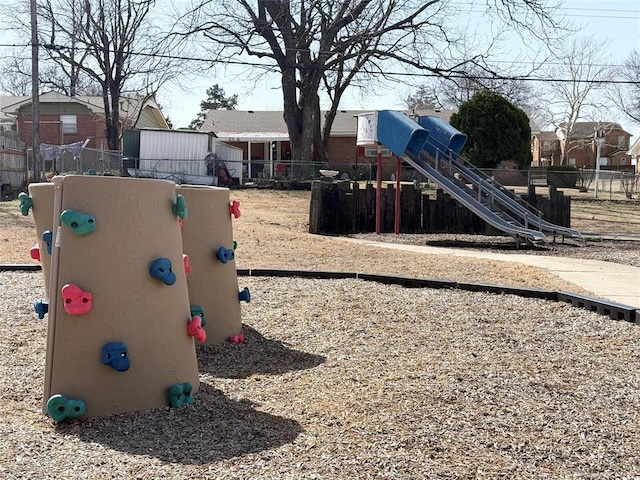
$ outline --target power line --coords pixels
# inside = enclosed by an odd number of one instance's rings
[[[441,74],[421,72],[376,72],[370,71],[365,73],[372,75],[385,75],[393,77],[417,77],[463,79],[488,80],[519,81],[545,83],[587,83],[603,85],[611,84],[626,85],[640,85],[640,81],[622,80],[601,80],[569,79],[544,77],[535,77],[527,75],[467,75],[459,72],[445,73]],[[273,70],[279,67],[274,64],[267,64],[242,60],[217,60],[195,57],[174,55],[143,53],[132,53],[132,55],[171,60],[199,62],[207,63],[211,65],[221,64],[226,65],[235,65],[249,67],[261,68],[265,70]],[[40,45],[49,50],[53,49],[56,50],[68,48],[57,45],[47,44],[45,45]],[[316,67],[303,67],[307,69],[321,69]],[[324,70],[331,71],[329,68]],[[508,63],[506,60],[502,63]]]

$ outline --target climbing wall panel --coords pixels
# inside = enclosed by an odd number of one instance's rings
[[[176,200],[175,183],[161,180],[82,176],[54,177],[54,201],[53,216],[54,246],[51,265],[49,319],[44,397],[44,410],[55,418],[57,408],[64,420],[64,411],[83,410],[71,402],[80,401],[86,408],[85,416],[99,416],[176,404],[196,391],[199,385],[194,339],[187,334],[187,325],[191,318],[186,278],[183,263],[180,224],[174,212]]]
[[[236,270],[232,224],[233,213],[239,214],[233,203],[230,204],[229,189],[224,187],[184,186],[177,187],[177,192],[185,198],[188,211],[182,230],[183,246],[184,252],[188,257],[191,270],[187,278],[190,301],[194,315],[198,313],[198,307],[202,309],[205,321],[206,344],[213,344],[223,342],[240,333],[242,327],[237,274]]]

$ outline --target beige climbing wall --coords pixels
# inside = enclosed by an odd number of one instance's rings
[[[177,192],[185,198],[188,211],[182,230],[183,249],[190,259],[191,271],[187,278],[190,301],[191,305],[200,305],[204,310],[206,337],[205,344],[212,344],[227,341],[230,336],[240,333],[242,328],[240,303],[238,297],[239,289],[235,262],[233,258],[224,263],[217,258],[216,254],[220,246],[233,251],[232,217],[230,213],[229,188],[194,186],[177,186]]]
[[[45,298],[48,299],[50,294],[49,289],[49,277],[51,261],[51,254],[47,253],[47,245],[43,238],[44,231],[52,231],[53,217],[53,207],[54,187],[53,183],[33,183],[29,185],[29,194],[33,201],[32,211],[36,227],[36,231],[45,290]]]
[[[182,256],[182,243],[179,222],[171,210],[176,197],[175,183],[159,180],[89,176],[54,177],[55,193],[54,218],[59,219],[62,211],[71,210],[94,215],[96,228],[94,232],[79,236],[66,225],[60,224],[56,231],[51,269],[51,289],[44,397],[45,409],[47,400],[53,395],[59,394],[86,402],[86,416],[100,416],[169,405],[168,389],[174,384],[191,382],[195,394],[199,385],[194,339],[187,334],[187,323],[190,318],[189,300]],[[61,290],[65,284],[73,284],[92,294],[91,311],[80,315],[71,315],[65,311]],[[101,362],[102,346],[108,342],[125,342],[131,364],[127,371],[119,372]],[[166,285],[150,275],[150,264],[159,257],[170,258],[176,278],[175,285]]]

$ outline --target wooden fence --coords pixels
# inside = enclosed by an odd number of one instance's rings
[[[375,232],[376,189],[373,184],[361,185],[356,182],[344,181],[316,181],[312,182],[309,222],[309,233],[333,235],[338,234],[365,233]],[[400,199],[400,233],[458,233],[503,234],[487,223],[441,190],[437,190],[435,195],[427,194],[410,184],[402,184]],[[566,197],[550,185],[548,198],[535,193],[535,187],[531,187],[525,200],[542,212],[543,219],[557,225],[570,227],[570,197]],[[395,184],[389,184],[381,191],[381,233],[394,233],[395,211]]]
[[[3,198],[11,196],[25,188],[27,181],[27,165],[25,145],[19,138],[17,132],[10,130],[0,129],[0,193]]]

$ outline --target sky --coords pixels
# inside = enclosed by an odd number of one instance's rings
[[[581,30],[576,36],[593,36],[597,39],[607,40],[611,59],[619,64],[628,56],[629,52],[635,48],[640,50],[640,0],[564,0],[564,11],[568,21]],[[215,76],[208,74],[189,82],[188,90],[177,88],[168,89],[159,96],[160,102],[176,128],[185,127],[195,118],[200,109],[199,104],[206,96],[206,89],[217,83],[224,89],[226,96],[238,94],[237,110],[282,110],[282,96],[277,77],[256,85],[243,81],[243,77],[231,74]],[[379,91],[375,96],[363,98],[358,91],[347,92],[339,106],[343,109],[406,109],[404,100],[414,92],[402,85],[391,84],[388,89]],[[640,135],[640,126],[634,125],[621,117],[612,119],[601,119],[617,121],[637,139]],[[480,22],[484,20],[471,16],[470,20]]]
[[[224,89],[226,96],[238,95],[237,110],[282,110],[282,95],[279,84],[279,77],[275,75],[256,84],[247,80],[247,76],[237,69],[228,71],[220,70],[214,73],[205,71],[200,75],[187,79],[180,84],[166,87],[159,92],[157,99],[176,128],[185,127],[195,118],[200,110],[200,102],[206,98],[206,90],[216,83]],[[590,36],[608,41],[611,62],[621,64],[633,48],[640,49],[640,0],[565,0],[563,10],[567,18],[576,28],[581,27],[577,37]],[[414,92],[405,85],[392,83],[377,90],[375,95],[364,96],[357,90],[347,90],[340,105],[340,109],[405,109],[405,98]],[[484,0],[459,0],[459,4],[469,6],[469,12],[462,21],[482,27],[486,20],[478,13],[481,9],[473,4],[484,4]],[[606,121],[617,121],[637,139],[640,135],[640,126],[634,125],[621,116],[614,115],[618,118],[601,118]],[[0,45],[7,37],[6,30],[9,19],[0,17]],[[512,58],[503,52],[501,60],[508,62],[520,54],[514,46]],[[0,0],[0,5],[7,5],[16,0]],[[515,37],[510,45],[515,46],[520,41]],[[4,52],[0,46],[0,55]]]

